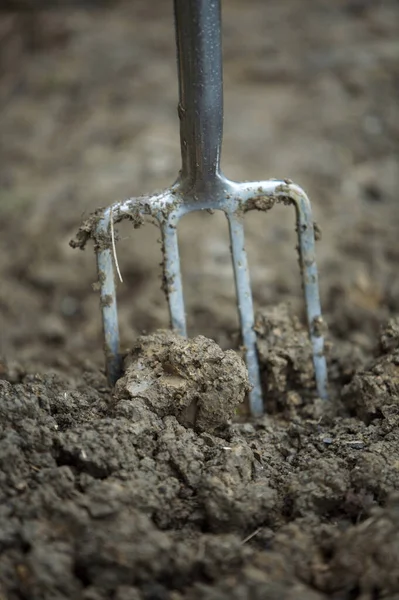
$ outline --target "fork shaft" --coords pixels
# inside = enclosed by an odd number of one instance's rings
[[[174,0],[176,36],[179,83],[179,107],[181,151],[182,157],[182,169],[181,173],[182,183],[188,185],[192,188],[199,184],[202,189],[215,182],[220,171],[220,158],[223,130],[223,101],[221,19],[220,0]]]

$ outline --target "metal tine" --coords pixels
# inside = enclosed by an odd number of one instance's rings
[[[242,341],[245,349],[245,355],[249,378],[252,388],[249,395],[250,412],[254,416],[260,416],[263,412],[263,403],[260,376],[257,353],[256,342],[256,334],[254,328],[254,312],[247,257],[244,244],[244,234],[243,217],[236,212],[227,214],[229,226],[233,266],[234,274]]]
[[[106,369],[107,377],[110,384],[114,385],[120,376],[122,369],[122,362],[119,350],[119,332],[114,268],[111,250],[109,247],[101,248],[97,243],[96,252],[98,279],[100,287],[100,303],[102,315],[102,320]],[[108,235],[110,220],[113,216],[111,211],[108,209],[98,224],[96,232],[97,236]]]
[[[318,283],[312,213],[310,202],[305,192],[292,182],[275,180],[239,183],[224,179],[224,191],[218,200],[218,208],[225,212],[229,222],[232,255],[242,339],[245,348],[249,377],[253,388],[250,394],[250,408],[253,415],[261,414],[263,407],[254,325],[254,314],[248,267],[244,244],[243,213],[253,209],[268,210],[278,201],[293,205],[296,211],[297,221],[298,245],[307,316],[311,341],[318,394],[322,398],[327,398],[327,370],[324,352],[324,340],[319,330],[322,322]],[[142,215],[150,214],[158,220],[162,232],[164,256],[164,280],[169,306],[172,328],[181,335],[186,336],[186,322],[176,225],[182,215],[197,210],[205,210],[215,205],[213,201],[197,201],[181,195],[176,187],[172,194],[166,193],[144,199],[132,199],[107,210],[97,229],[99,239],[108,234],[111,216],[116,221],[138,209]],[[100,249],[97,253],[108,377],[113,384],[120,375],[121,363],[118,353],[119,341],[113,262],[110,248]],[[256,200],[266,200],[264,205]],[[170,210],[172,203],[175,208]]]
[[[98,273],[100,286],[107,373],[110,383],[115,383],[121,372],[121,365],[114,273],[111,249],[104,241],[109,239],[110,225],[133,215],[148,215],[158,222],[162,232],[164,261],[164,287],[167,294],[172,328],[182,335],[186,335],[186,323],[176,225],[183,215],[196,210],[222,210],[228,218],[241,333],[252,390],[250,394],[250,410],[254,417],[264,412],[254,326],[254,313],[247,260],[244,244],[243,216],[249,209],[269,210],[277,200],[295,206],[301,271],[310,333],[318,394],[322,398],[327,398],[327,367],[323,352],[324,342],[321,332],[322,322],[314,248],[315,242],[310,202],[304,191],[291,182],[272,180],[247,183],[237,183],[229,180],[221,173],[220,164],[223,124],[223,101],[220,0],[174,0],[179,86],[179,113],[182,166],[178,179],[170,188],[159,194],[128,200],[106,209],[96,228],[96,246]]]
[[[95,234],[95,245],[98,279],[100,290],[100,304],[101,308],[106,369],[107,377],[110,384],[114,385],[122,373],[122,358],[120,354],[120,342],[115,281],[115,272],[110,242],[111,220],[113,224],[133,215],[145,217],[150,216],[160,224],[164,222],[163,212],[174,199],[171,195],[173,191],[173,186],[169,191],[155,195],[129,199],[123,202],[118,202],[106,209],[97,224]]]
[[[185,337],[187,333],[185,309],[183,291],[177,233],[176,227],[178,222],[178,217],[173,213],[162,223],[161,227],[163,243],[163,268],[164,286],[168,301],[171,325],[175,332]]]
[[[322,334],[323,324],[318,279],[318,275],[315,252],[315,244],[314,225],[310,200],[302,188],[290,181],[282,182],[271,180],[239,184],[239,193],[245,210],[261,209],[262,204],[256,204],[257,199],[261,200],[268,197],[274,201],[280,201],[294,206],[296,214],[296,224],[300,267],[309,332],[311,342],[317,390],[320,399],[328,399],[328,380],[327,365],[324,350],[324,338]],[[269,210],[272,205],[265,203],[265,210]]]

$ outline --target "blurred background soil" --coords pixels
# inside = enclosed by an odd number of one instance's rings
[[[166,0],[125,2],[45,3],[10,0],[0,15],[1,54],[0,257],[1,354],[44,370],[50,368],[77,372],[91,364],[101,365],[101,330],[97,293],[91,288],[96,279],[94,255],[90,246],[84,253],[68,247],[82,219],[97,207],[170,185],[180,168],[176,72],[172,7]],[[397,204],[399,131],[397,1],[288,1],[231,0],[224,2],[225,116],[224,173],[234,179],[290,178],[305,188],[312,199],[315,218],[324,233],[317,247],[323,307],[332,334],[372,352],[380,322],[399,309],[398,244],[399,209]],[[236,345],[237,323],[225,217],[196,214],[182,222],[180,232],[186,300],[191,334],[204,333],[226,347]],[[117,285],[123,343],[127,347],[140,332],[168,326],[167,308],[161,290],[159,233],[151,224],[137,231],[124,224],[119,229],[118,255],[124,283]],[[295,246],[294,217],[290,208],[277,207],[267,214],[248,214],[245,225],[256,307],[289,301],[299,316],[304,317]]]

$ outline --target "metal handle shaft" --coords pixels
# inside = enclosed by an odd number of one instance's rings
[[[199,184],[206,187],[207,183],[214,182],[219,173],[223,128],[223,90],[220,0],[174,0],[176,36],[179,82],[179,108],[182,167],[181,175],[183,183],[188,183],[193,186]]]

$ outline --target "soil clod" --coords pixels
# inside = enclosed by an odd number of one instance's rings
[[[191,340],[183,338],[169,331],[160,331],[148,336],[141,336],[125,360],[125,376],[117,382],[116,390],[119,395],[128,394],[134,402],[137,398],[161,418],[173,414],[181,424],[203,431],[211,431],[228,422],[234,415],[238,407],[244,400],[246,394],[250,389],[245,364],[235,351],[222,351],[216,343],[202,336],[197,337]]]

